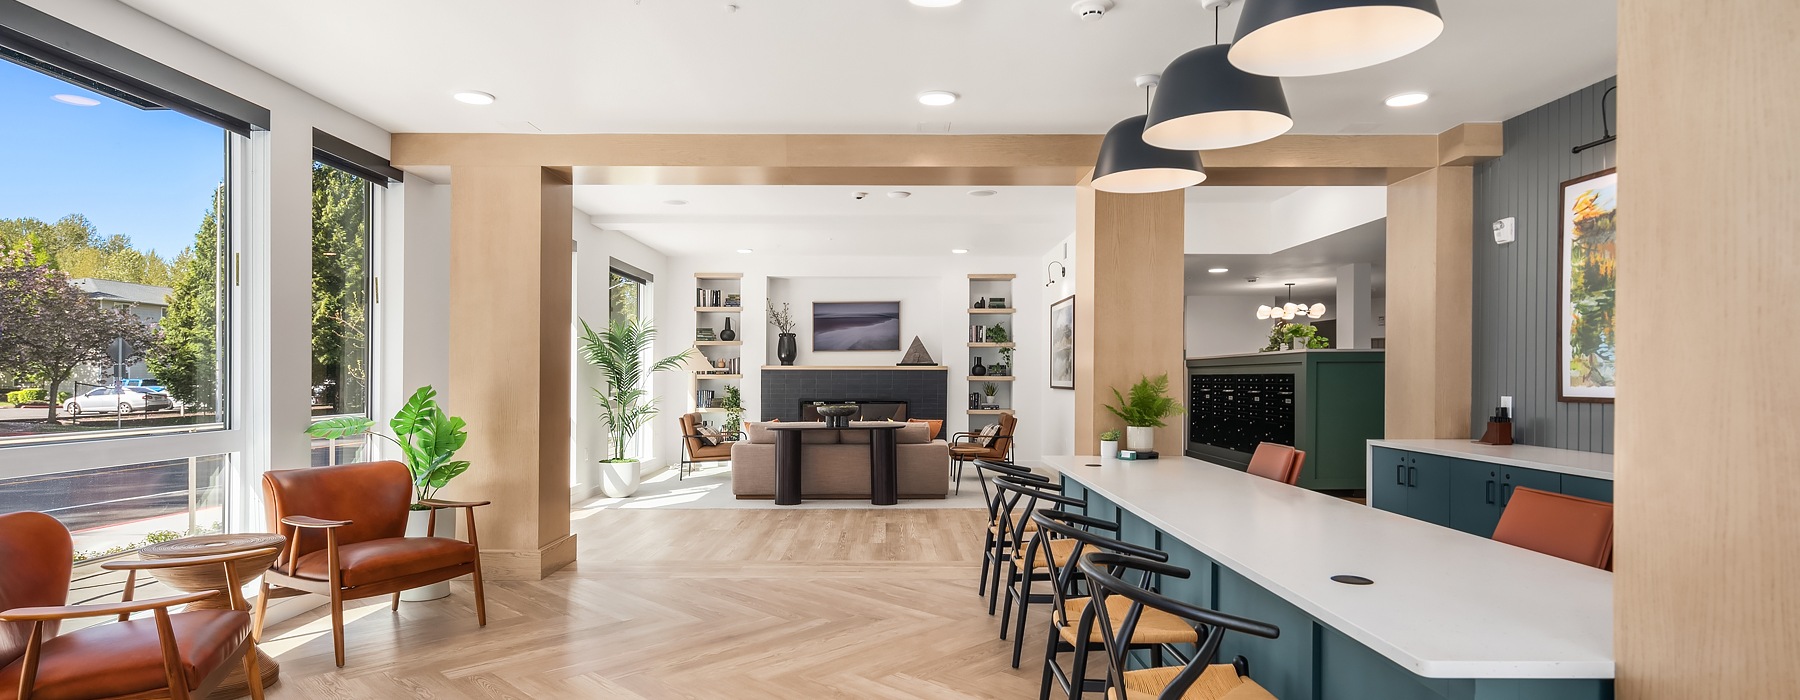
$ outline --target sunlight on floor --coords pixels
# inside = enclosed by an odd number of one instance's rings
[[[276,637],[264,639],[258,642],[257,646],[272,657],[279,659],[283,653],[297,648],[315,639],[326,638],[328,644],[331,631],[331,620],[329,616],[323,616]],[[353,623],[378,611],[387,611],[387,605],[370,604],[346,609],[344,613],[346,630]]]

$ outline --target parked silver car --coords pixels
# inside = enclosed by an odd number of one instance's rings
[[[118,389],[102,387],[71,398],[65,404],[63,408],[70,415],[80,415],[84,413],[129,413],[168,410],[174,407],[169,395],[141,387],[123,387]]]

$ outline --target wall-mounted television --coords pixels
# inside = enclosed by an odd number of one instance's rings
[[[814,302],[813,307],[813,351],[901,351],[900,301],[885,302]]]

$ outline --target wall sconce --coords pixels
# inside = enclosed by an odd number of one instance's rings
[[[1046,287],[1054,286],[1059,281],[1066,279],[1067,275],[1066,267],[1059,261],[1051,261],[1047,267],[1047,278]]]

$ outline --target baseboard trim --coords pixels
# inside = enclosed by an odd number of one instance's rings
[[[496,581],[515,580],[539,581],[575,561],[577,552],[575,534],[568,534],[535,550],[484,550],[480,553],[483,579]]]

